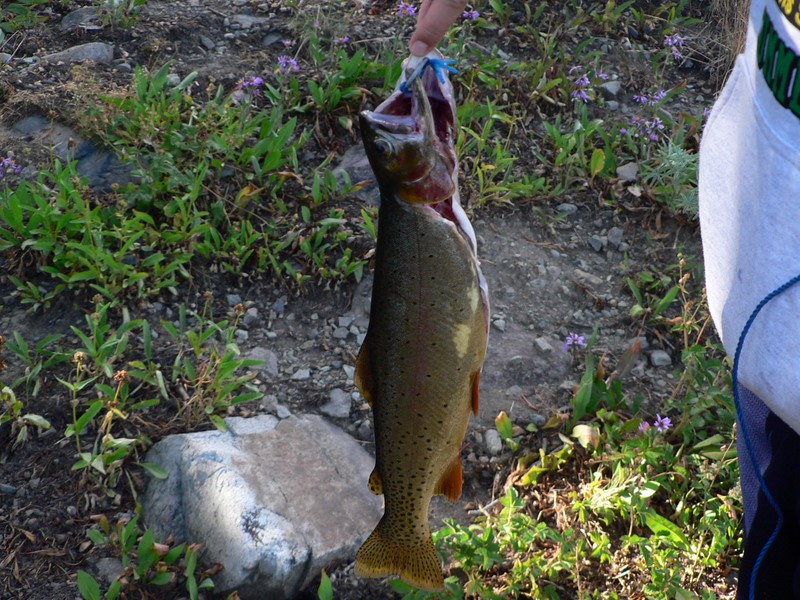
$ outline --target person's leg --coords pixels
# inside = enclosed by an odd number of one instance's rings
[[[737,594],[737,600],[789,600],[800,597],[800,502],[800,436],[775,415],[761,400],[747,389],[740,387],[740,400],[743,422],[739,421],[737,443],[745,517],[745,544]]]

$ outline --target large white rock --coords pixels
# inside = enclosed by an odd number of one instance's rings
[[[145,460],[161,465],[170,474],[167,480],[152,479],[142,499],[145,522],[161,540],[171,533],[178,542],[202,543],[204,561],[224,564],[224,570],[214,577],[216,592],[228,593],[236,589],[243,600],[268,598],[278,600],[295,597],[326,565],[350,559],[381,516],[381,499],[368,492],[367,482],[374,460],[355,440],[339,428],[316,415],[305,415],[280,421],[269,414],[249,419],[228,418],[228,433],[213,431],[170,436],[155,444]]]

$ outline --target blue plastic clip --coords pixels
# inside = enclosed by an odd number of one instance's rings
[[[425,69],[430,66],[434,71],[438,80],[443,84],[445,83],[445,71],[457,74],[458,70],[451,65],[456,62],[454,59],[446,59],[428,58],[426,57],[400,85],[400,90],[407,95],[412,93],[409,84],[422,75]]]

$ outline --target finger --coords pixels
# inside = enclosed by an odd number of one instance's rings
[[[412,53],[417,56],[423,56],[433,49],[441,40],[449,28],[463,12],[469,0],[426,0],[420,10],[416,29],[409,43],[409,47]]]

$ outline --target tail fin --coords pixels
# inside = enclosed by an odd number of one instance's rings
[[[382,534],[381,522],[367,539],[357,553],[355,561],[355,572],[358,576],[371,578],[397,575],[408,584],[423,590],[432,591],[441,591],[444,586],[441,564],[430,535],[413,545],[403,545],[392,542]]]

